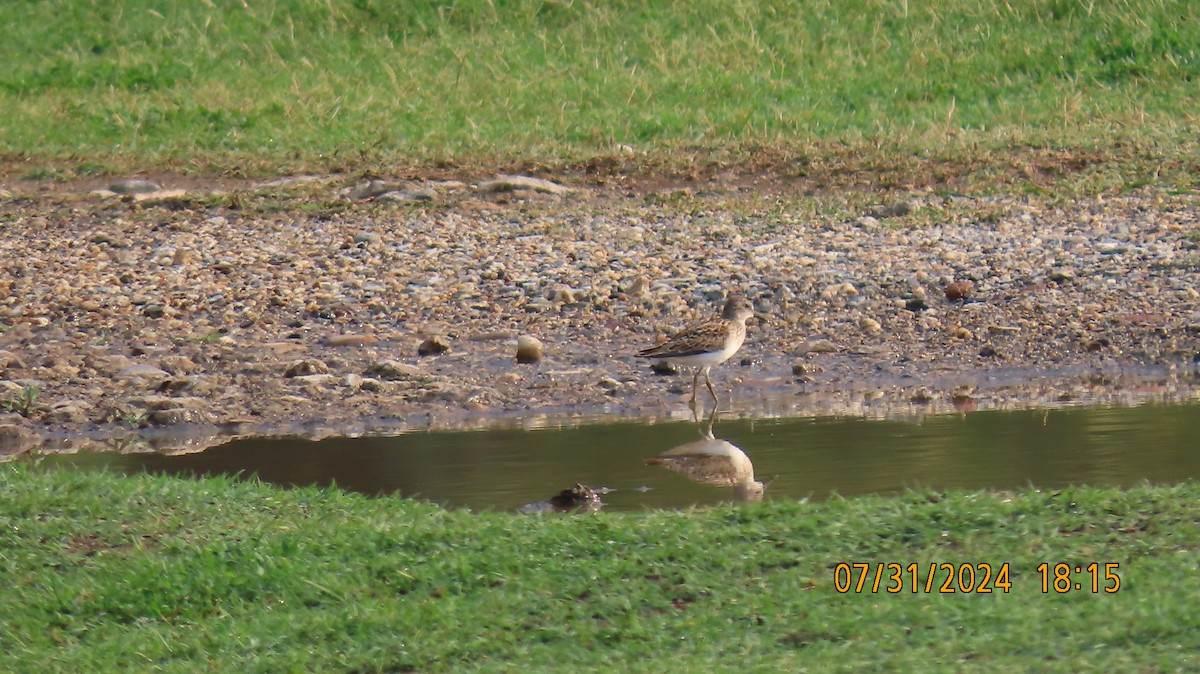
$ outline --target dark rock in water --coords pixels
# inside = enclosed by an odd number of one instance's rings
[[[913,298],[906,301],[905,308],[910,311],[917,312],[927,309],[929,307],[924,300],[919,298]]]
[[[676,365],[667,361],[659,360],[652,363],[651,368],[655,374],[666,375],[675,374],[678,370]]]

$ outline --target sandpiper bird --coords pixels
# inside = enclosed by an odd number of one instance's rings
[[[639,356],[659,359],[681,366],[696,368],[690,404],[694,410],[699,377],[702,373],[715,406],[719,401],[711,383],[709,369],[726,361],[740,349],[746,336],[746,320],[754,315],[753,307],[746,298],[732,295],[726,302],[719,318],[690,327],[672,336],[666,342],[638,351]]]

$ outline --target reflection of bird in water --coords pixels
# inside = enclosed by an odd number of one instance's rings
[[[697,483],[734,488],[735,499],[743,503],[762,500],[765,489],[764,483],[755,480],[752,462],[742,450],[725,440],[706,437],[700,440],[677,446],[645,461],[650,465],[658,465],[680,474]]]
[[[746,336],[746,320],[754,315],[753,307],[746,298],[732,295],[726,302],[719,318],[690,327],[672,336],[666,342],[638,351],[639,356],[663,360],[676,365],[696,368],[690,404],[695,409],[697,387],[700,375],[704,375],[706,385],[713,399],[715,405],[719,402],[709,376],[709,369],[726,361],[740,349]]]

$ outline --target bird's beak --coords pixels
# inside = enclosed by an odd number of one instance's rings
[[[763,312],[755,311],[753,315],[754,318],[760,321],[769,322],[770,318],[769,314]]]

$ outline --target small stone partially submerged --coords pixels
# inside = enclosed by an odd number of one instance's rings
[[[521,335],[517,340],[516,360],[519,363],[525,364],[539,362],[543,358],[544,348],[542,342],[533,336],[527,335]]]

